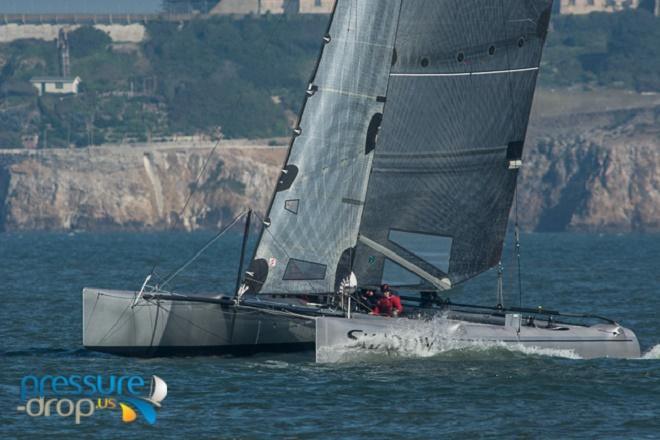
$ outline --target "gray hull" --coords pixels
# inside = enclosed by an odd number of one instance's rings
[[[328,316],[308,316],[245,304],[237,305],[226,299],[183,297],[170,300],[147,295],[133,307],[137,292],[94,289],[83,289],[83,344],[87,349],[125,355],[152,356],[179,354],[214,354],[218,353],[249,354],[259,352],[316,350],[317,362],[339,362],[348,354],[384,350],[419,352],[423,355],[434,350],[483,343],[542,350],[556,350],[585,359],[598,357],[635,358],[640,356],[639,342],[633,332],[612,322],[588,326],[550,323],[539,319],[532,325],[522,323],[517,313],[498,316],[453,313],[449,315],[438,312],[430,319],[396,319],[357,314],[351,319]]]
[[[389,353],[426,355],[448,350],[475,347],[494,347],[501,346],[535,353],[556,355],[586,359],[597,358],[638,358],[641,354],[637,337],[632,331],[615,324],[598,324],[591,326],[556,324],[536,320],[532,326],[521,324],[517,314],[504,317],[502,323],[480,323],[448,318],[441,315],[429,320],[383,318],[357,314],[353,319],[337,318],[317,318],[316,353],[317,362],[334,362],[351,359],[369,353]]]
[[[315,331],[313,318],[297,317],[270,310],[261,310],[247,306],[237,306],[219,299],[216,303],[179,300],[173,301],[158,299],[141,300],[132,308],[136,292],[85,288],[83,292],[83,344],[87,349],[118,354],[145,356],[230,353],[235,354],[247,354],[265,351],[296,351],[313,349]]]

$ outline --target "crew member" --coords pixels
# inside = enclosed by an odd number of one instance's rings
[[[396,317],[401,315],[403,311],[403,307],[401,303],[400,298],[392,293],[388,286],[384,291],[384,296],[380,299],[376,305],[372,310],[371,314],[376,315],[385,316]]]
[[[377,304],[380,298],[380,296],[376,294],[377,293],[372,290],[366,290],[361,296],[361,298],[366,306],[367,306],[368,310],[372,310]]]

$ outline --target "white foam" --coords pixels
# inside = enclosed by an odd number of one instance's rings
[[[275,360],[266,360],[265,362],[260,365],[264,367],[271,369],[287,369],[291,366],[290,365],[289,363],[285,361]]]
[[[358,341],[346,345],[325,347],[318,349],[317,358],[318,362],[340,362],[369,360],[375,357],[415,358],[443,357],[452,358],[491,358],[498,353],[503,354],[519,353],[530,356],[545,356],[572,359],[581,359],[573,350],[567,350],[533,347],[496,341],[468,341],[458,339],[463,330],[460,324],[450,323],[446,319],[438,318],[422,325],[418,322],[408,327],[398,327],[395,331],[361,337]]]
[[[538,356],[558,357],[562,358],[578,360],[579,359],[583,359],[576,352],[572,350],[560,349],[555,349],[525,346],[521,344],[513,345],[509,345],[502,343],[502,348],[508,349],[512,351],[516,351],[527,355]]]
[[[642,355],[641,359],[647,359],[656,360],[660,359],[660,344],[657,345],[653,347],[644,354]]]

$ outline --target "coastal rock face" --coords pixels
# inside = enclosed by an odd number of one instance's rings
[[[541,231],[601,231],[605,232],[660,231],[660,105],[644,108],[607,110],[597,109],[589,113],[536,118],[529,132],[524,167],[520,178],[519,219],[523,229]]]
[[[63,230],[80,229],[99,230],[184,229],[213,228],[229,222],[236,215],[251,205],[263,210],[268,202],[282,156],[281,150],[265,147],[220,147],[212,154],[204,171],[203,167],[211,150],[211,146],[182,149],[165,148],[148,150],[123,147],[33,152],[5,157],[4,171],[0,173],[0,197],[4,197],[3,227],[7,230]]]
[[[119,146],[73,150],[0,150],[0,230],[149,230],[215,228],[227,223],[249,205],[261,213],[265,211],[286,153],[286,148],[261,146],[250,143],[225,142],[211,154],[207,168],[202,168],[214,145],[187,144],[144,146]],[[524,229],[540,231],[660,231],[660,96],[618,95],[605,99],[601,92],[585,96],[560,95],[544,92],[537,97],[528,136],[519,186],[519,221]]]

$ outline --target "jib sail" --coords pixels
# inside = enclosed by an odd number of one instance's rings
[[[350,272],[350,253],[356,242],[376,136],[383,110],[394,46],[394,39],[400,7],[399,0],[371,1],[340,0],[336,4],[317,68],[309,85],[303,110],[291,144],[288,157],[279,180],[257,251],[246,277],[251,292],[270,293],[325,293],[334,292],[340,280]]]

